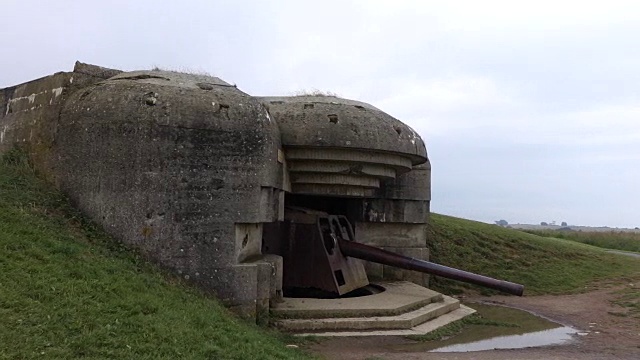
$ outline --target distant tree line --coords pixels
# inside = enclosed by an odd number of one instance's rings
[[[547,226],[551,225],[554,226],[556,225],[555,221],[551,222],[551,224],[548,223],[543,221],[543,222],[540,223],[541,226]],[[564,227],[568,226],[567,222],[566,221],[562,221],[560,226]]]

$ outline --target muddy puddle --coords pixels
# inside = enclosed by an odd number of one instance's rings
[[[573,340],[578,331],[522,310],[500,306],[474,303],[466,305],[475,309],[480,317],[476,316],[464,328],[461,332],[443,340],[421,342],[399,345],[393,349],[402,351],[457,352],[466,352],[499,349],[511,349],[565,344]]]

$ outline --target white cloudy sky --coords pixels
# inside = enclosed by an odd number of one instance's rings
[[[640,1],[416,1],[303,1],[188,1],[57,1],[3,0],[0,4],[0,88],[59,71],[70,71],[75,60],[126,70],[159,67],[210,72],[254,95],[290,94],[303,89],[319,89],[371,103],[412,126],[424,137],[433,167],[433,211],[489,222],[500,219],[516,222],[566,221],[570,224],[640,227],[640,40]]]

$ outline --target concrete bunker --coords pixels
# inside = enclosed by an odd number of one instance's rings
[[[428,260],[426,229],[429,213],[431,168],[423,141],[410,127],[369,104],[330,96],[254,97],[215,77],[155,70],[126,72],[78,63],[72,72],[64,72],[0,90],[0,154],[16,146],[23,148],[39,171],[72,199],[75,205],[117,239],[142,252],[145,256],[213,295],[241,315],[267,323],[270,312],[290,312],[290,302],[284,295],[309,295],[309,289],[324,298],[351,296],[369,285],[368,278],[387,285],[369,290],[382,295],[381,305],[393,294],[414,293],[419,295],[404,297],[405,304],[366,311],[353,304],[344,314],[394,315],[419,307],[436,315],[461,308],[456,301],[428,290],[428,275],[375,261],[362,262],[355,256],[344,256],[341,252],[361,253],[356,244],[370,245],[419,260]],[[416,289],[395,285],[387,281],[405,281]],[[336,303],[322,303],[318,307],[335,309]],[[443,303],[437,311],[428,307],[431,302]],[[323,251],[320,257],[311,252],[315,246]],[[415,325],[402,320],[402,326]]]
[[[283,249],[281,243],[292,230],[291,221],[306,212],[308,219],[319,213],[343,216],[353,227],[353,235],[357,241],[385,248],[424,260],[428,259],[425,228],[428,218],[430,195],[430,168],[424,144],[418,135],[409,127],[385,113],[365,103],[328,96],[298,96],[294,97],[268,97],[260,99],[273,117],[278,121],[288,172],[288,190],[285,194],[285,223],[266,224],[263,242],[263,251],[277,253],[285,258],[284,291],[299,293],[301,289],[287,289],[287,279],[300,285],[301,279],[293,279],[286,273],[293,270],[285,263],[297,260],[286,255],[291,248]],[[424,286],[428,284],[428,275],[398,269],[374,263],[366,263],[366,272],[372,279],[409,280]],[[352,278],[337,267],[333,270],[336,283],[346,290],[336,290],[339,296],[369,284],[360,267],[347,261],[342,265],[356,273]],[[299,278],[304,273],[309,275],[307,281],[318,282],[314,275],[318,269],[308,271],[298,268],[295,272]],[[304,236],[315,236],[311,225],[298,241],[304,241]],[[341,255],[331,261],[340,263]],[[318,287],[311,287],[311,293],[315,293]]]

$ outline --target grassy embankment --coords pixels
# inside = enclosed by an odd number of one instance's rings
[[[524,284],[526,294],[555,294],[585,291],[596,282],[623,278],[640,280],[640,260],[633,258],[608,253],[602,249],[568,240],[544,237],[534,235],[493,225],[436,214],[432,214],[428,237],[432,261],[481,274]],[[484,293],[496,293],[461,283],[437,278],[433,282],[434,287],[446,293],[454,293],[470,289],[477,289]]]
[[[309,356],[295,349],[286,348],[280,336],[236,319],[213,299],[206,297],[145,262],[115,242],[71,208],[65,198],[38,179],[19,153],[14,152],[0,160],[0,359],[65,358],[190,359],[301,359]]]
[[[570,240],[598,247],[608,249],[636,252],[640,252],[640,233],[615,231],[604,232],[586,231],[558,230],[520,230],[528,233],[544,237],[549,237]]]
[[[640,259],[607,253],[604,249],[567,240],[539,236],[491,225],[432,213],[429,229],[429,243],[432,261],[493,277],[525,284],[525,295],[556,294],[586,291],[605,282],[612,282],[618,285],[625,284],[624,288],[616,291],[615,304],[621,306],[621,311],[612,315],[640,317],[640,292],[637,285],[630,286],[626,284],[640,282]],[[424,341],[436,340],[458,334],[466,327],[479,325],[499,327],[520,325],[498,322],[493,322],[477,314],[471,316],[446,326],[426,335],[410,337],[415,340]],[[440,278],[432,278],[432,287],[447,294],[461,293],[467,291],[478,291],[483,294],[493,294],[497,292]]]

